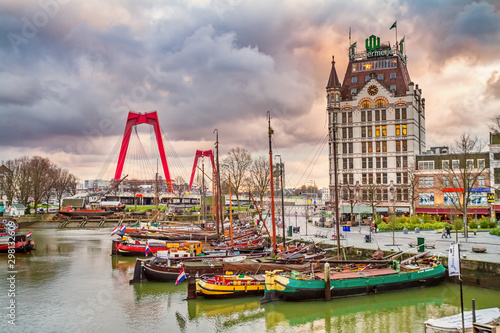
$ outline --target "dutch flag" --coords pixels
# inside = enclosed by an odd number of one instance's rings
[[[114,228],[111,234],[111,236],[115,235],[119,230],[118,226]]]
[[[30,238],[32,233],[30,230],[26,235],[26,238]]]
[[[186,274],[185,276],[184,268],[181,268],[181,270],[176,280],[175,286],[176,285],[177,285],[181,282],[186,279]]]
[[[124,232],[126,230],[126,226],[124,225],[122,225],[122,227],[120,229],[121,232]]]
[[[145,256],[147,257],[149,252],[150,252],[149,244],[147,244],[145,251]]]

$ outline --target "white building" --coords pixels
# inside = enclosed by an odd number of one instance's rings
[[[373,35],[365,40],[366,51],[356,54],[356,42],[351,47],[349,53],[350,60],[341,85],[338,78],[334,60],[327,87],[327,111],[329,116],[330,144],[330,190],[334,193],[334,144],[335,138],[337,143],[337,172],[341,200],[351,200],[355,197],[356,202],[366,202],[371,200],[371,193],[375,193],[377,203],[408,202],[408,191],[406,187],[408,180],[408,167],[414,166],[415,156],[425,151],[425,100],[420,89],[410,79],[403,49],[404,43],[403,39],[396,47],[380,44],[380,38]],[[332,193],[332,202],[335,197]]]

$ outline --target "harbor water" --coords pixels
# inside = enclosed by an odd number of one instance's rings
[[[9,261],[7,254],[0,254],[0,269],[3,277],[0,281],[0,301],[2,312],[0,332],[147,332],[153,331],[176,332],[328,332],[424,332],[424,320],[457,314],[460,308],[460,291],[458,285],[444,283],[436,287],[333,300],[329,302],[273,303],[261,305],[259,297],[223,300],[185,300],[187,293],[186,282],[177,286],[173,283],[159,283],[145,282],[129,286],[136,258],[111,256],[111,238],[109,229],[38,229],[32,231],[37,249],[30,255],[16,254],[14,263]],[[466,310],[471,310],[471,298],[475,299],[477,308],[500,307],[500,291],[464,286],[464,302]]]

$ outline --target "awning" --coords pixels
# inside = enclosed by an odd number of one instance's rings
[[[435,208],[416,208],[415,211],[416,214],[460,214],[462,213],[455,208],[453,207],[447,208],[443,208],[437,207]],[[468,208],[467,210],[467,214],[474,215],[474,214],[483,215],[489,215],[491,211],[487,208]]]

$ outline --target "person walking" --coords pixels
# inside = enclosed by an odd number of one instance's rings
[[[442,234],[441,238],[446,238],[447,237],[446,234],[446,229],[444,226],[442,230]]]
[[[450,226],[446,226],[446,234],[447,238],[451,238],[451,230]]]

